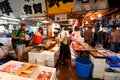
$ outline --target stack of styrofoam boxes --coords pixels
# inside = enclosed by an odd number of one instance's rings
[[[96,58],[90,54],[89,59],[90,57],[90,59],[93,63],[94,64],[93,68],[92,77],[94,78],[98,78],[103,79],[103,75],[105,68],[105,58]]]
[[[41,52],[28,52],[28,61],[29,63],[33,63],[42,65],[46,65],[46,56],[43,52],[39,53]]]

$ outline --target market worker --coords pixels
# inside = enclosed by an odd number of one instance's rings
[[[111,45],[110,46],[112,51],[116,52],[117,53],[118,53],[118,49],[117,51],[118,45],[117,47],[119,38],[119,33],[116,29],[116,26],[113,26],[111,30],[110,37],[110,43]]]
[[[21,24],[21,28],[17,30],[15,30],[12,36],[13,39],[15,39],[16,48],[17,56],[18,61],[22,61],[22,55],[24,51],[25,47],[25,40],[26,42],[25,33],[26,25],[25,24]]]
[[[59,61],[61,64],[65,64],[65,61],[68,55],[70,55],[69,42],[70,42],[69,35],[69,28],[65,27],[63,31],[61,31],[61,32],[58,36],[60,43],[60,50]]]
[[[38,30],[38,31],[35,32],[33,39],[33,44],[36,45],[41,43],[43,38],[43,30],[41,26]]]

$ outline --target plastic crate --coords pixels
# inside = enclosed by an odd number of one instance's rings
[[[116,67],[120,68],[120,58],[119,58],[115,56],[109,56],[107,57],[106,58],[106,63],[111,67],[117,68]]]
[[[4,64],[4,62],[0,62],[0,65]]]
[[[75,59],[76,67],[76,69],[77,75],[83,78],[87,78],[91,76],[90,75],[92,69],[93,63],[87,58],[81,57],[79,57]]]

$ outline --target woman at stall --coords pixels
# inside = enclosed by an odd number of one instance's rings
[[[65,27],[63,31],[61,31],[61,32],[58,36],[60,43],[60,50],[59,61],[61,64],[65,64],[65,61],[70,54],[69,43],[70,42],[69,35],[69,28]]]
[[[33,39],[33,44],[36,45],[41,43],[43,38],[43,29],[41,27],[38,29],[39,30],[35,32]]]

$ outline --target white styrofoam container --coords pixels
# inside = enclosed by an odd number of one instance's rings
[[[53,61],[47,61],[46,64],[46,66],[53,67],[55,67],[55,62]]]
[[[56,64],[58,59],[59,59],[60,49],[60,47],[54,47],[50,50],[55,50],[53,52],[49,51],[43,51],[43,52],[46,56],[46,65],[48,66],[55,67]]]
[[[28,61],[29,63],[33,63],[42,65],[46,65],[46,55],[43,53],[32,52],[28,52]]]
[[[54,60],[55,52],[46,51],[42,52],[46,55],[46,60],[54,61],[52,60]]]
[[[56,56],[55,55],[56,53],[55,52],[45,51],[44,50],[44,54],[46,54],[46,65],[48,66],[55,67],[55,65],[57,61],[55,59]]]
[[[48,72],[52,72],[52,76],[51,76],[50,80],[56,80],[56,68],[54,68],[43,66],[39,65],[37,69],[33,72],[30,78],[31,78],[36,80],[38,75],[39,75],[39,73],[43,71]]]
[[[56,62],[59,58],[60,52],[60,47],[53,47],[52,50],[55,50],[55,60]]]
[[[28,55],[29,59],[32,59],[34,55],[34,58],[41,59],[41,60],[45,60],[45,56],[46,57],[44,53],[34,52],[30,52],[28,53],[29,57]]]
[[[89,58],[93,63],[94,65],[92,75],[93,78],[98,78],[103,79],[103,75],[105,67],[105,59],[103,58],[97,58],[93,57],[90,53]]]
[[[91,55],[89,55],[89,59],[94,63],[101,63],[105,64],[105,58],[96,58]]]
[[[96,73],[91,77],[96,78],[103,79],[103,74],[97,73]]]
[[[32,79],[23,77],[15,75],[9,74],[10,73],[0,72],[0,80],[34,80]]]
[[[97,73],[103,73],[105,69],[105,65],[100,63],[96,63],[98,64],[94,65],[93,69],[94,67],[93,72],[94,74],[94,72]]]
[[[120,73],[107,72],[105,72],[104,75],[104,80],[120,80]]]
[[[92,74],[93,79],[94,78],[98,78],[103,79],[104,74],[103,76],[104,73],[104,69],[106,68],[103,67],[99,68],[101,67],[97,68],[94,67]]]
[[[11,73],[4,72],[0,72],[0,80],[36,80],[36,79],[40,72],[44,71],[47,72],[51,72],[52,74],[50,80],[55,80],[56,78],[56,68],[46,67],[47,66],[38,65],[38,66],[34,71],[29,77],[29,78],[19,76],[10,74]],[[0,66],[0,68],[1,68],[9,64],[12,65],[18,65],[18,66],[24,63],[25,64],[29,64],[27,63],[15,61],[10,61]]]
[[[58,58],[59,60],[60,48],[61,47],[54,47],[50,50],[55,50],[53,52],[49,51],[45,51],[47,50],[40,52],[28,52],[28,61],[31,63],[40,64],[41,65],[45,65],[53,67],[55,67],[55,63],[56,65]]]

